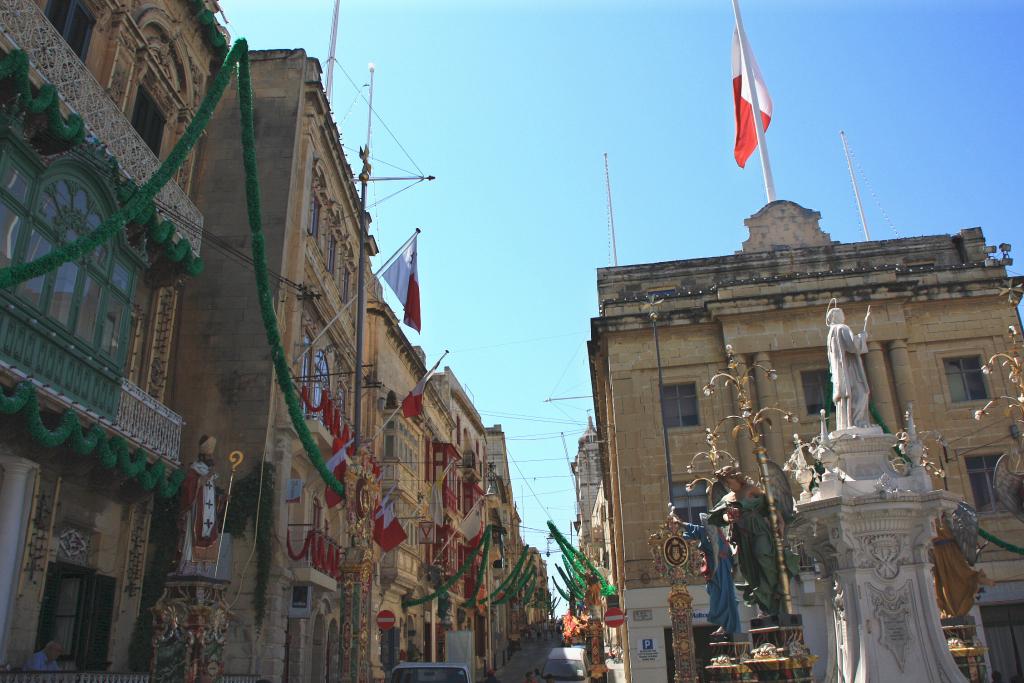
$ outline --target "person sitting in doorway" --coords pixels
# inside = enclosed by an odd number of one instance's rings
[[[64,652],[62,645],[56,641],[50,641],[45,645],[43,649],[32,654],[26,661],[24,665],[24,671],[59,671],[60,669],[57,660]]]

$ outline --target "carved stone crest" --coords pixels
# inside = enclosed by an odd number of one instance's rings
[[[912,641],[911,628],[909,617],[911,612],[909,580],[899,590],[890,586],[880,589],[871,584],[867,585],[874,610],[874,614],[880,626],[879,643],[893,654],[901,672],[905,667],[907,650]]]
[[[872,567],[878,577],[885,580],[892,580],[899,574],[901,561],[903,557],[903,548],[899,537],[893,533],[880,533],[860,536],[861,546],[865,553],[861,563],[862,567]]]

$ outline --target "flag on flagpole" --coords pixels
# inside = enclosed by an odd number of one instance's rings
[[[381,547],[383,552],[387,552],[397,547],[407,539],[407,535],[395,512],[395,505],[391,498],[396,486],[394,486],[386,493],[374,514],[374,523],[373,538]]]
[[[350,457],[354,450],[354,436],[346,423],[343,428],[341,436],[335,439],[332,446],[333,456],[327,461],[326,466],[334,475],[338,481],[343,481]],[[325,495],[325,502],[328,508],[332,508],[341,503],[342,499],[340,495],[331,488],[327,488]]]
[[[417,258],[417,232],[409,241],[394,261],[383,273],[383,278],[389,285],[401,302],[404,310],[404,323],[418,332],[421,332],[420,299]]]
[[[430,377],[440,364],[443,359],[449,352],[446,350],[431,369],[424,375],[410,392],[403,400],[401,406],[403,417],[407,418],[414,417],[421,415],[423,410],[423,395],[427,383]]]
[[[748,59],[756,86],[756,93],[764,131],[768,129],[772,114],[772,102],[756,60],[747,41],[742,47],[739,31],[734,28],[732,43],[732,68],[736,131],[734,154],[737,164],[742,168],[757,146],[757,134],[753,111],[751,91],[744,59]]]
[[[471,543],[475,542],[479,537],[483,529],[482,505],[477,504],[468,512],[459,526],[460,533]]]

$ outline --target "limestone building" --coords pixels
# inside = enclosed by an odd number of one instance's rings
[[[202,214],[194,202],[196,161],[202,154],[202,141],[155,199],[153,216],[131,223],[89,254],[0,293],[0,383],[4,397],[0,418],[0,667],[18,667],[49,640],[59,640],[65,649],[57,664],[81,671],[126,672],[134,659],[148,661],[148,642],[131,649],[135,621],[151,619],[143,605],[143,573],[147,557],[175,551],[148,543],[153,507],[166,508],[181,482],[182,418],[171,385],[176,363],[173,352],[181,297],[200,270]],[[0,268],[35,260],[94,230],[124,205],[136,185],[148,179],[181,136],[227,48],[225,36],[202,4],[180,0],[81,2],[70,0],[8,0],[0,5],[0,59],[4,64],[0,99]]]
[[[688,494],[684,484],[711,473],[707,460],[696,455],[707,450],[704,431],[739,408],[728,390],[705,397],[700,389],[725,363],[724,347],[729,343],[744,362],[776,369],[775,382],[758,371],[753,392],[759,405],[778,405],[799,414],[798,432],[807,440],[818,431],[818,411],[829,406],[830,385],[825,350],[825,309],[834,296],[857,331],[870,303],[872,308],[866,369],[871,390],[873,419],[891,432],[902,430],[904,409],[913,402],[918,429],[940,431],[944,440],[930,443],[932,458],[946,473],[933,484],[959,493],[979,511],[982,529],[1019,546],[1024,539],[1020,523],[996,507],[992,492],[992,465],[1016,437],[1008,419],[996,416],[977,422],[972,416],[989,398],[1010,393],[1004,373],[982,374],[982,362],[1007,346],[1007,325],[1019,325],[1018,315],[999,291],[1006,283],[1009,245],[989,246],[978,227],[952,234],[847,244],[836,243],[819,226],[819,214],[788,201],[776,201],[745,220],[751,236],[734,255],[599,269],[598,274],[599,315],[593,319],[589,350],[603,472],[603,493],[609,504],[614,584],[621,587],[628,620],[623,630],[632,680],[660,680],[671,667],[666,591],[653,570],[646,539],[663,518],[668,500],[693,521],[709,505],[701,485]],[[988,631],[994,670],[1020,670],[1019,653],[998,643],[1013,642],[1005,615],[1024,608],[1024,582],[1019,581],[1019,557],[991,545],[982,552],[981,567],[998,584],[981,597],[980,615]],[[781,463],[790,455],[793,426],[767,433],[769,456]],[[693,587],[698,660],[707,659],[705,610],[695,600],[706,599],[703,588]],[[757,476],[748,440],[728,439],[720,446],[736,456],[746,473]],[[648,298],[662,301],[657,307],[664,389],[659,397],[658,372]],[[636,654],[641,639],[654,639],[657,657],[643,662]],[[674,479],[666,482],[662,425],[667,429]],[[824,634],[808,632],[808,644],[819,653],[826,647]],[[813,577],[813,568],[805,567],[804,578]]]

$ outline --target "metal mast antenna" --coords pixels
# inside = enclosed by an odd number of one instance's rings
[[[844,131],[840,130],[839,134],[842,142],[851,180],[857,206],[865,238],[868,242],[871,240],[863,208],[858,185],[853,168],[847,140]]]
[[[329,49],[328,58],[325,65],[326,69],[326,94],[328,102],[331,102],[332,94],[334,67],[337,63],[336,56],[336,47],[340,6],[340,0],[335,0],[333,15]]]
[[[608,154],[604,152],[604,160],[607,200],[608,213],[611,266],[618,266],[617,253],[617,249],[611,189],[608,159]]]

